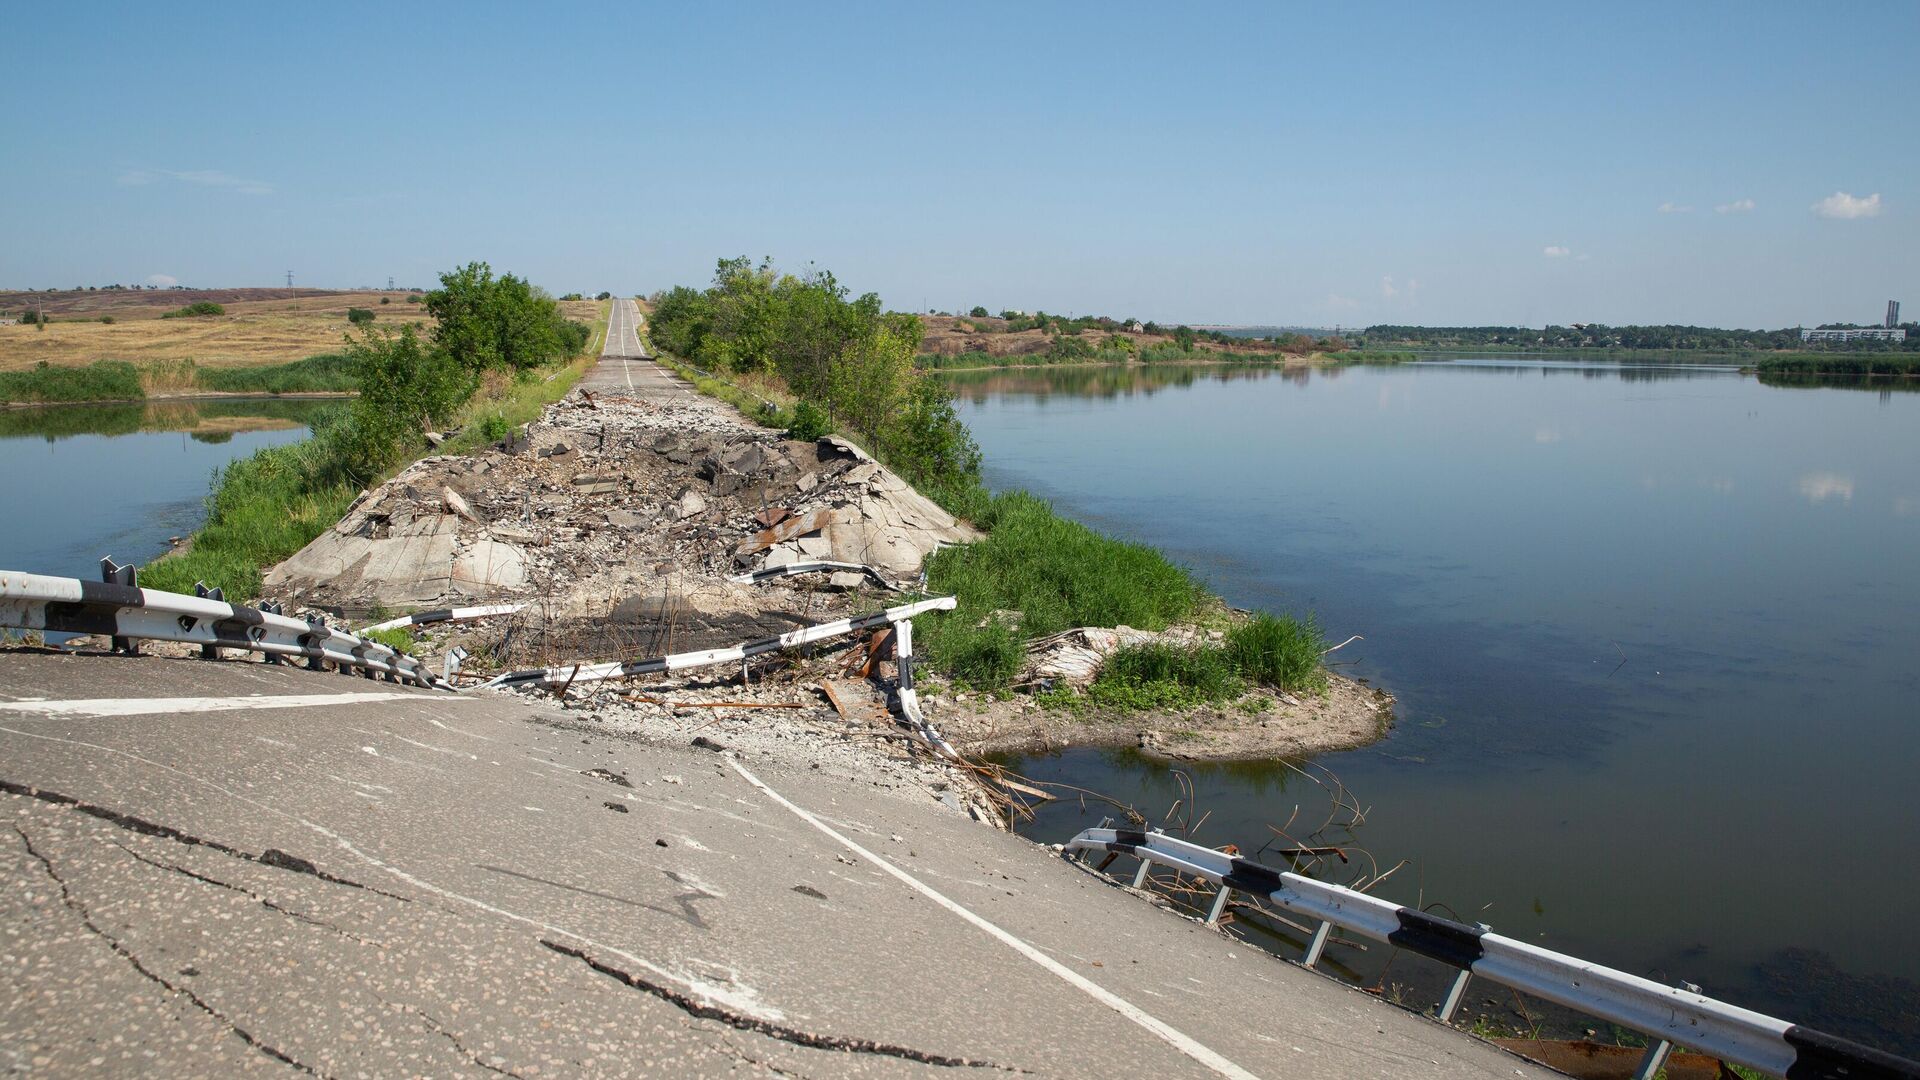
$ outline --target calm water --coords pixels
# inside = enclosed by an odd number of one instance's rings
[[[1770,387],[1730,370],[1470,361],[1327,371],[1077,369],[956,376],[965,416],[986,452],[990,484],[1041,492],[1069,514],[1167,550],[1238,606],[1318,614],[1330,640],[1366,635],[1334,658],[1398,696],[1396,729],[1376,747],[1322,758],[1371,810],[1353,837],[1385,866],[1411,860],[1377,891],[1661,980],[1690,980],[1721,996],[1913,1052],[1920,1050],[1920,862],[1920,393]],[[1298,806],[1324,818],[1325,799],[1272,766],[1190,767],[1208,818],[1198,838],[1256,849]],[[1074,751],[1022,761],[1024,771],[1105,790],[1159,818],[1179,792],[1167,768],[1129,753]],[[1048,810],[1034,831],[1057,840],[1103,816],[1074,804]],[[1379,958],[1348,957],[1358,974],[1377,978]]]
[[[0,562],[0,568],[97,579],[100,556],[143,565],[169,548],[169,537],[188,535],[202,523],[212,475],[220,466],[260,449],[305,437],[307,421],[325,402],[251,399],[136,406],[80,406],[0,411]]]

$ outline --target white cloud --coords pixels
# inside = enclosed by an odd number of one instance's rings
[[[1750,198],[1742,198],[1727,203],[1716,205],[1713,210],[1718,214],[1741,213],[1751,212],[1756,209],[1756,202]]]
[[[1829,472],[1816,472],[1804,475],[1798,485],[1800,494],[1811,502],[1818,504],[1833,498],[1843,503],[1850,503],[1854,493],[1854,482],[1850,476]]]
[[[165,181],[229,190],[242,194],[253,195],[270,194],[274,189],[267,183],[233,176],[216,170],[189,170],[141,169],[124,173],[117,181],[124,186],[143,186]]]
[[[145,283],[160,288],[169,288],[179,284],[178,279],[170,275],[162,274],[152,274],[145,279]]]
[[[1336,309],[1349,309],[1358,307],[1358,300],[1336,294],[1329,294],[1324,303],[1325,307]]]
[[[1692,206],[1676,204],[1672,202],[1663,202],[1657,208],[1657,212],[1664,214],[1685,213],[1690,213],[1694,210]]]
[[[1549,444],[1562,442],[1563,436],[1559,428],[1550,426],[1542,426],[1537,428],[1534,437],[1534,441],[1539,444]]]
[[[1407,292],[1410,297],[1417,295],[1421,288],[1421,283],[1419,279],[1415,278],[1411,278],[1407,281],[1406,288]]]
[[[1832,219],[1856,219],[1878,216],[1882,209],[1881,196],[1877,192],[1865,197],[1857,197],[1841,190],[1811,205],[1811,209],[1817,215]]]
[[[1399,288],[1395,285],[1394,276],[1389,274],[1382,277],[1380,284],[1381,295],[1385,298],[1395,298],[1399,293]]]
[[[1543,255],[1552,258],[1564,258],[1571,254],[1569,247],[1557,245],[1548,245],[1543,250]]]

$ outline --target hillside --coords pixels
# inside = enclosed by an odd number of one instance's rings
[[[996,317],[962,317],[939,315],[920,315],[925,332],[920,352],[927,355],[954,356],[966,353],[983,353],[995,356],[1022,356],[1046,352],[1052,345],[1056,334],[1035,328],[1009,332],[1007,320]],[[1127,338],[1135,344],[1137,350],[1156,345],[1174,345],[1176,340],[1173,334],[1089,328],[1077,335],[1094,346],[1112,336]],[[1251,342],[1226,344],[1202,338],[1194,343],[1193,349],[1231,355],[1270,353],[1274,350],[1272,344]]]

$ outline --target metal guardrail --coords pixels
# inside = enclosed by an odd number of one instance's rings
[[[488,687],[535,685],[550,687],[742,662],[754,656],[798,646],[890,623],[905,626],[912,617],[931,611],[952,609],[957,605],[954,597],[940,597],[891,608],[863,616],[803,627],[790,632],[724,648],[617,662],[566,665],[504,673],[481,685]]]
[[[527,606],[523,604],[501,604],[460,608],[437,609],[415,613],[381,622],[363,628],[358,632],[363,634],[406,627],[450,622],[469,621],[498,615],[513,614]]]
[[[225,602],[214,589],[197,596],[139,588],[132,567],[121,567],[102,559],[104,582],[0,570],[0,626],[64,633],[107,635],[117,650],[134,654],[139,638],[199,644],[204,655],[217,655],[215,649],[228,648],[264,653],[269,663],[279,663],[286,657],[302,657],[313,670],[329,663],[367,675],[434,689],[451,689],[434,673],[419,662],[380,643],[328,625],[322,619],[292,619],[270,605],[257,608]]]
[[[1155,832],[1092,827],[1065,844],[1066,853],[1102,851],[1134,856],[1141,861],[1133,885],[1144,886],[1150,865],[1162,865],[1220,885],[1207,921],[1216,923],[1234,890],[1257,897],[1279,909],[1319,921],[1301,963],[1310,968],[1319,962],[1333,926],[1431,958],[1460,970],[1437,1014],[1449,1021],[1462,1000],[1469,977],[1475,975],[1655,1038],[1636,1076],[1653,1077],[1675,1044],[1792,1080],[1819,1077],[1920,1079],[1920,1063],[1703,996],[1695,986],[1675,988],[1496,934],[1483,925],[1468,925]]]

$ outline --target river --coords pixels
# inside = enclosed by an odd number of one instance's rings
[[[167,551],[172,537],[189,535],[202,524],[213,475],[226,463],[264,448],[305,438],[312,415],[333,402],[282,398],[193,400],[137,405],[88,405],[0,410],[0,568],[97,580],[101,556],[142,565]]]
[[[1920,1052],[1920,942],[1911,920],[1920,896],[1920,802],[1911,786],[1920,754],[1920,394],[1885,389],[1773,387],[1730,369],[1467,359],[1348,369],[1078,367],[955,374],[962,414],[985,450],[989,485],[1042,493],[1069,515],[1169,552],[1237,606],[1317,615],[1331,641],[1366,636],[1329,658],[1397,695],[1397,726],[1375,747],[1321,757],[1368,811],[1346,840],[1386,867],[1407,863],[1374,891],[1669,983],[1688,979],[1714,995],[1910,1053]],[[1194,780],[1200,841],[1257,849],[1294,815],[1325,817],[1325,797],[1284,766],[1178,766]],[[1022,772],[1106,791],[1158,819],[1181,793],[1174,769],[1131,752],[1077,749],[1017,761]],[[1100,821],[1101,807],[1061,801],[1027,830],[1053,841]],[[1388,990],[1417,964],[1348,951],[1338,962]]]

